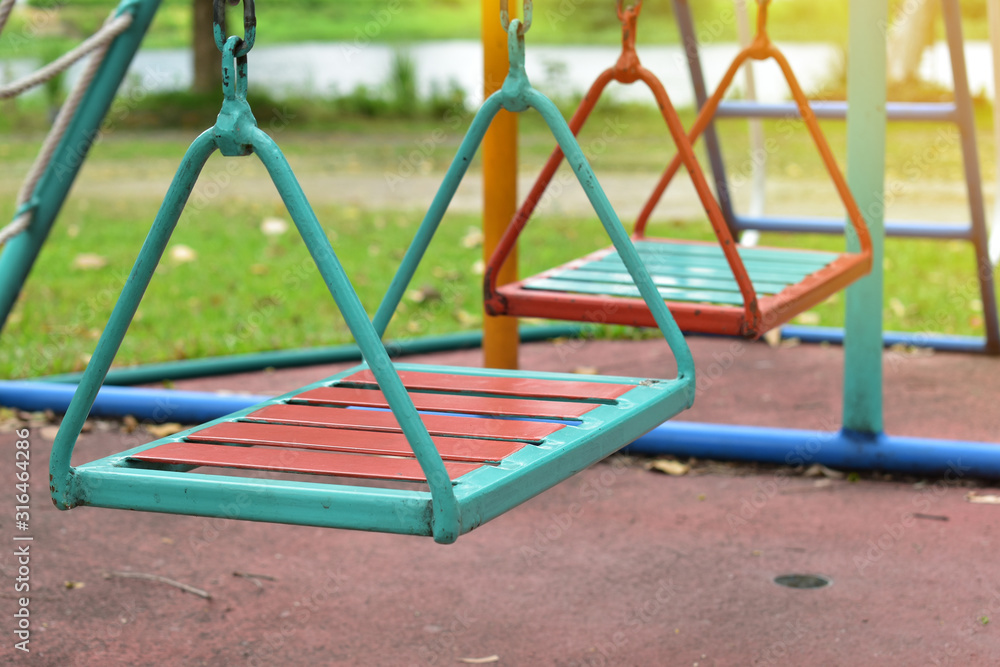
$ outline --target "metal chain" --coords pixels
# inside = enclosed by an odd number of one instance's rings
[[[108,20],[102,28],[95,36],[106,34],[93,50],[92,57],[60,109],[51,129],[44,142],[17,196],[16,210],[20,210],[30,199],[39,181],[49,165],[53,156],[80,104],[84,95],[102,63],[112,40],[132,23],[132,15],[126,13]],[[31,222],[33,210],[21,212],[11,223],[0,229],[0,246],[4,245],[9,239],[26,230]],[[113,31],[104,32],[109,26],[113,26]]]
[[[533,0],[522,0],[523,5],[521,22],[518,28],[518,34],[522,36],[530,29],[532,21],[533,9]],[[500,6],[501,24],[504,31],[508,31],[510,20],[508,0],[500,0]]]

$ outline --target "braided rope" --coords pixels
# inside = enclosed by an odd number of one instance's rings
[[[16,0],[0,0],[0,33],[2,33],[3,29],[16,2]]]
[[[131,24],[132,18],[130,14],[123,14],[107,21],[99,32],[81,46],[96,40],[96,46],[90,49],[93,53],[78,81],[61,107],[51,129],[44,142],[17,196],[16,209],[21,209],[30,199],[39,181],[49,165],[53,156],[80,104],[84,95],[101,65],[112,40]],[[32,220],[32,210],[22,213],[6,226],[0,229],[0,246],[4,245],[9,239],[26,230]]]
[[[34,72],[10,84],[0,87],[0,99],[14,97],[53,78],[66,70],[76,62],[91,53],[107,45],[112,41],[132,23],[132,15],[125,13],[114,18],[105,23],[100,30],[75,48],[54,61]]]

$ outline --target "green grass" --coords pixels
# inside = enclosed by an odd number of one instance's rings
[[[263,236],[259,224],[269,216],[288,218],[272,193],[222,197],[214,205],[187,211],[171,244],[192,247],[198,258],[186,264],[164,259],[116,363],[126,364],[348,342],[350,337],[293,229],[279,238]],[[0,377],[28,377],[83,368],[159,205],[160,185],[141,192],[125,189],[108,196],[77,185],[45,247],[7,327],[0,336]],[[312,130],[282,130],[276,137],[300,176],[327,174],[334,184],[338,174],[367,174],[377,180],[409,155],[416,143],[444,127],[444,136],[426,160],[429,173],[442,174],[456,148],[468,116],[456,128],[429,117],[409,119],[340,116],[311,121],[306,110],[292,121]],[[887,245],[885,328],[976,335],[983,325],[969,244],[891,239]],[[477,216],[454,214],[447,217],[414,286],[430,295],[421,302],[409,298],[390,328],[389,337],[412,337],[480,327],[480,277],[473,269],[481,250],[461,242],[480,222]],[[387,210],[376,201],[363,208],[319,204],[315,206],[366,306],[373,312],[423,212]],[[665,141],[650,142],[665,133],[656,111],[629,105],[601,105],[581,135],[582,146],[592,148],[610,122],[624,132],[593,158],[599,174],[633,174],[650,181],[673,153]],[[89,182],[116,183],[169,177],[196,131],[134,132],[111,127],[84,165]],[[944,126],[893,123],[889,130],[888,182],[919,188],[925,183],[955,183],[960,173],[960,152],[952,145],[926,155]],[[607,244],[598,222],[548,215],[535,218],[522,242],[521,275],[529,275]],[[824,175],[806,136],[769,121],[766,132],[781,139],[768,164],[770,178],[794,188],[809,188]],[[38,148],[39,132],[11,132],[0,146],[0,211],[12,211],[15,190]],[[536,114],[526,114],[521,125],[520,159],[525,173],[536,173],[552,149],[552,141]],[[745,123],[733,121],[719,124],[731,174],[740,171],[748,145]],[[674,220],[653,225],[650,235],[708,239],[710,234],[702,221]],[[833,326],[842,324],[843,296],[836,296],[800,321]],[[765,243],[838,250],[842,239],[769,235]],[[988,112],[980,110],[980,140],[987,179],[994,178]],[[823,127],[839,158],[843,161],[844,124],[827,122]],[[107,266],[96,269],[73,268],[77,256],[87,252],[106,258]],[[796,193],[804,213],[831,214],[809,209],[808,196]],[[691,111],[683,112],[683,123],[691,125]],[[619,327],[606,335],[626,335]]]
[[[284,214],[279,205],[229,201],[219,207],[185,214],[116,360],[121,365],[350,342],[351,337],[294,230],[278,238],[264,236],[259,229],[263,217]],[[111,310],[156,209],[154,203],[82,201],[69,208],[63,217],[74,222],[57,229],[46,245],[7,328],[0,354],[0,377],[17,378],[82,369]],[[972,275],[973,259],[968,244],[889,240],[887,254],[885,323],[888,329],[972,334],[982,330],[981,305]],[[388,337],[398,339],[480,328],[480,276],[474,268],[481,249],[464,247],[462,239],[479,224],[476,216],[448,215],[412,285],[426,296],[421,302],[411,291],[389,328]],[[316,209],[366,307],[373,312],[420,218],[420,212],[362,211],[353,207],[321,206]],[[521,252],[521,274],[529,275],[607,244],[597,221],[539,216],[527,230]],[[799,321],[830,326],[843,324],[843,298],[838,294]],[[650,228],[651,236],[709,239],[703,223],[661,223]],[[766,244],[838,249],[840,239],[768,236]],[[84,252],[106,257],[107,265],[97,270],[74,269],[74,259]],[[183,244],[197,252],[195,262],[179,263],[171,259],[171,250]]]
[[[349,335],[294,229],[279,237],[266,237],[259,229],[264,217],[288,217],[273,197],[222,198],[215,205],[187,210],[117,359],[119,365],[349,342]],[[110,199],[79,192],[66,207],[5,330],[0,355],[0,377],[26,377],[83,369],[159,204],[153,196]],[[973,280],[973,260],[968,244],[890,239],[886,252],[886,328],[974,335],[981,330],[981,307]],[[474,268],[481,250],[461,241],[480,224],[477,216],[448,215],[413,285],[428,298],[407,298],[390,327],[388,337],[403,338],[480,328],[480,276]],[[316,209],[366,307],[373,312],[423,213],[322,205]],[[531,223],[522,243],[521,273],[526,276],[607,244],[598,221],[541,215]],[[156,136],[148,138],[118,137],[99,146],[88,169],[115,174],[146,168],[161,171],[177,160],[187,140],[182,136]],[[310,135],[289,135],[282,143],[298,170],[319,164],[330,145]],[[705,223],[674,221],[651,226],[651,236],[710,239]],[[800,321],[833,326],[842,324],[843,298],[837,295]],[[766,236],[768,244],[838,249],[840,238]],[[108,265],[97,269],[74,268],[75,258],[88,252],[105,258]],[[171,248],[185,244],[196,252],[195,262],[172,261]],[[7,196],[0,203],[6,211],[13,202]],[[137,158],[139,140],[146,157]],[[544,156],[532,149],[533,161]],[[607,335],[623,335],[619,327]]]

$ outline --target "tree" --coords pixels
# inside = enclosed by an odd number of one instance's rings
[[[210,93],[219,91],[221,87],[221,76],[220,55],[214,40],[213,27],[213,0],[192,0],[192,41],[194,54],[193,87],[194,92],[201,93]]]

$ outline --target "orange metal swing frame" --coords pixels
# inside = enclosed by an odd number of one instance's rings
[[[707,216],[743,303],[722,305],[708,301],[664,299],[683,331],[757,337],[828,298],[870,271],[872,259],[871,239],[863,217],[825,139],[810,106],[785,57],[769,39],[766,28],[768,0],[760,1],[756,37],[735,59],[713,95],[700,112],[690,132],[686,133],[662,83],[641,64],[635,48],[636,25],[642,2],[626,8],[618,0],[618,15],[622,25],[622,52],[616,64],[598,76],[568,124],[575,135],[581,130],[607,85],[613,81],[628,85],[640,80],[652,91],[678,152],[665,171],[638,218],[632,238],[652,244],[667,244],[681,251],[694,250],[693,246],[717,247],[711,243],[646,238],[645,233],[650,216],[682,164],[686,168]],[[741,253],[769,258],[805,258],[823,255],[809,251],[781,249],[739,249],[691,148],[710,122],[740,67],[748,60],[774,59],[780,67],[805,123],[848,214],[860,251],[839,253],[830,261],[773,294],[757,294]],[[486,267],[484,282],[485,309],[489,314],[610,323],[649,327],[656,325],[643,301],[638,298],[533,288],[532,284],[612,258],[611,247],[521,281],[497,286],[498,275],[562,161],[564,153],[556,147],[520,209],[512,219]],[[668,246],[648,245],[654,251]],[[669,263],[669,256],[660,260]]]

